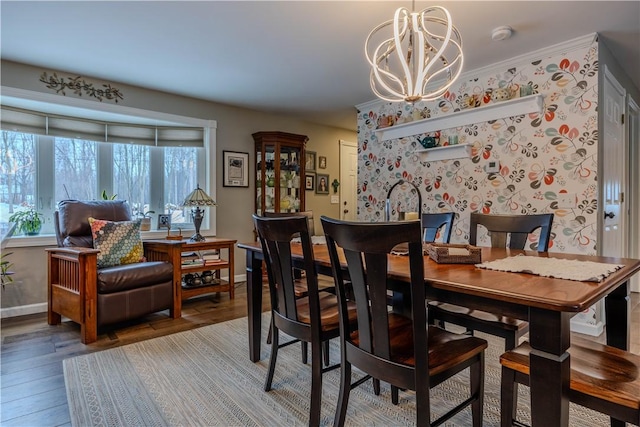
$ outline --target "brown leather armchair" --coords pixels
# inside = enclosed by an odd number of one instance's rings
[[[180,299],[177,295],[181,279],[180,274],[181,242],[143,242],[145,262],[97,268],[97,256],[100,251],[93,248],[93,240],[88,217],[113,221],[123,221],[132,220],[128,203],[119,200],[101,201],[86,201],[66,200],[59,203],[54,219],[58,248],[48,248],[48,324],[60,324],[62,315],[81,325],[81,341],[86,344],[96,342],[98,327],[132,319],[169,308],[172,319],[180,317]]]

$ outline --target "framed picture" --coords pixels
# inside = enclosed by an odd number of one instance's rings
[[[327,165],[327,160],[326,156],[319,156],[318,164],[318,168],[321,169],[326,169]]]
[[[329,194],[329,175],[321,174],[317,174],[316,176],[317,180],[316,189],[316,194]]]
[[[315,180],[316,176],[315,173],[305,173],[305,190],[309,191],[313,191],[315,188]]]
[[[158,216],[158,220],[157,229],[159,230],[164,228],[169,229],[171,229],[171,215],[169,214],[159,214]]]
[[[309,151],[305,151],[305,171],[315,171],[316,157],[316,152]]]
[[[249,181],[248,172],[248,161],[249,153],[237,152],[223,151],[223,187],[249,187],[248,179]]]

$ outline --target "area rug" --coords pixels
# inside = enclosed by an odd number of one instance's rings
[[[252,364],[248,359],[247,318],[242,318],[181,333],[68,359],[63,362],[65,382],[72,425],[77,427],[94,426],[295,426],[308,424],[310,382],[310,366],[301,364],[300,345],[291,345],[279,351],[272,392],[263,392],[270,348],[263,344],[261,361]],[[415,425],[415,402],[413,392],[401,392],[399,406],[391,403],[389,386],[384,384],[380,396],[374,396],[370,381],[351,392],[346,425],[355,426]],[[490,343],[486,356],[484,426],[499,426],[499,390],[500,370],[498,358],[505,344],[500,338],[482,335]],[[467,396],[468,389],[466,373],[462,373],[431,390],[432,417],[440,415]],[[322,425],[332,425],[339,386],[339,369],[323,375]],[[592,427],[608,425],[608,419],[600,414],[572,404],[570,414],[571,426]],[[529,396],[527,387],[520,387],[519,420],[529,423]],[[471,426],[469,408],[447,422],[446,426]],[[339,342],[334,339],[331,345],[331,362],[339,361]],[[270,321],[265,313],[263,320],[263,339]]]

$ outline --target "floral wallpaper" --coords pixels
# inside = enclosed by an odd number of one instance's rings
[[[374,108],[358,111],[358,219],[365,221],[384,221],[387,192],[400,178],[409,181],[420,189],[423,212],[456,212],[456,218],[451,241],[460,243],[468,241],[470,212],[514,214],[555,213],[550,251],[595,254],[597,223],[597,126],[598,66],[597,43],[561,54],[543,58],[456,83],[443,97],[435,101],[412,104],[379,102]],[[544,112],[504,118],[441,131],[440,141],[448,141],[457,134],[459,143],[473,142],[471,158],[440,161],[423,162],[414,150],[423,148],[419,141],[428,135],[416,135],[394,140],[378,141],[375,128],[423,118],[442,116],[465,108],[482,108],[482,104],[499,101],[492,100],[493,91],[498,88],[514,88],[517,94],[520,86],[532,88],[534,94],[544,94]],[[558,209],[558,198],[561,193],[577,194],[576,208]],[[487,173],[484,168],[489,161],[498,161],[499,173]],[[481,234],[479,244],[488,245],[488,239]],[[535,247],[537,238],[533,237],[529,247]],[[391,209],[403,209],[397,203]]]

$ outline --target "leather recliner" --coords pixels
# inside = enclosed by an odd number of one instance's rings
[[[96,341],[98,327],[133,319],[168,308],[172,318],[180,317],[179,300],[176,296],[180,285],[180,264],[181,242],[143,242],[145,262],[97,268],[97,256],[100,251],[94,248],[89,217],[112,221],[125,221],[132,220],[128,203],[119,200],[93,201],[66,200],[59,203],[54,219],[58,248],[47,249],[48,255],[48,323],[52,325],[59,324],[62,315],[81,325],[81,340],[85,345]]]

